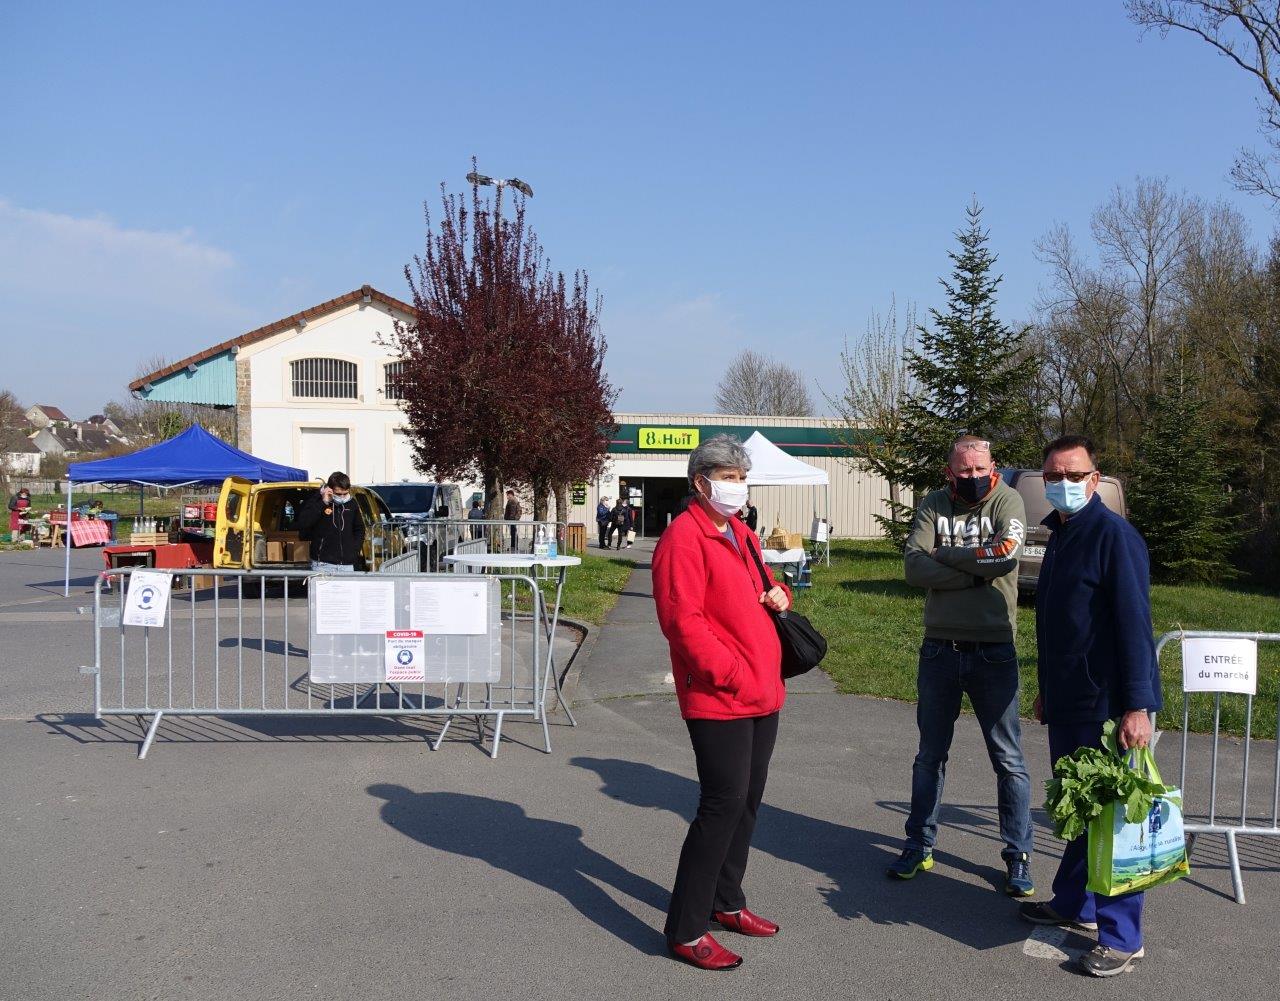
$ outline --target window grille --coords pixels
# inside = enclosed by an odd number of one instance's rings
[[[354,362],[331,358],[312,357],[291,361],[292,394],[295,398],[358,399],[357,366]]]
[[[405,376],[405,364],[402,360],[384,364],[384,400],[404,400],[403,385],[403,380]]]

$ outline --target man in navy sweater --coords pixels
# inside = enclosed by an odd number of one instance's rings
[[[1163,707],[1149,601],[1149,557],[1143,538],[1126,520],[1106,507],[1096,492],[1100,476],[1091,439],[1068,434],[1045,448],[1043,470],[1046,497],[1055,510],[1042,522],[1052,531],[1041,569],[1036,597],[1039,693],[1036,702],[1037,715],[1047,726],[1053,762],[1083,746],[1099,746],[1104,721],[1117,719],[1120,747],[1147,747],[1151,737],[1150,713]],[[1098,931],[1099,945],[1079,959],[1082,970],[1097,977],[1123,973],[1143,957],[1141,922],[1144,893],[1109,896],[1087,892],[1087,834],[1067,844],[1053,885],[1054,897],[1049,903],[1025,903],[1019,913],[1033,923]]]

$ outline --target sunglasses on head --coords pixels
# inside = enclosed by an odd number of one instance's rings
[[[975,452],[989,452],[992,444],[988,441],[980,440],[958,442],[954,447],[955,451],[960,453],[972,451]]]

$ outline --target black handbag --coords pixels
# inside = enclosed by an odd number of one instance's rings
[[[771,615],[780,640],[782,652],[781,675],[784,681],[807,672],[819,664],[827,652],[827,641],[805,616],[790,610],[781,613],[766,609]],[[762,583],[767,587],[769,578],[751,535],[748,547],[756,563]]]

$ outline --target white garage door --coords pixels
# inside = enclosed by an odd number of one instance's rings
[[[389,466],[389,477],[392,481],[407,480],[421,480],[422,476],[415,467],[413,454],[409,436],[404,430],[396,429],[393,433],[392,454]]]
[[[301,428],[300,463],[308,472],[312,479],[325,479],[334,471],[348,471],[350,467],[349,430],[333,428]]]

